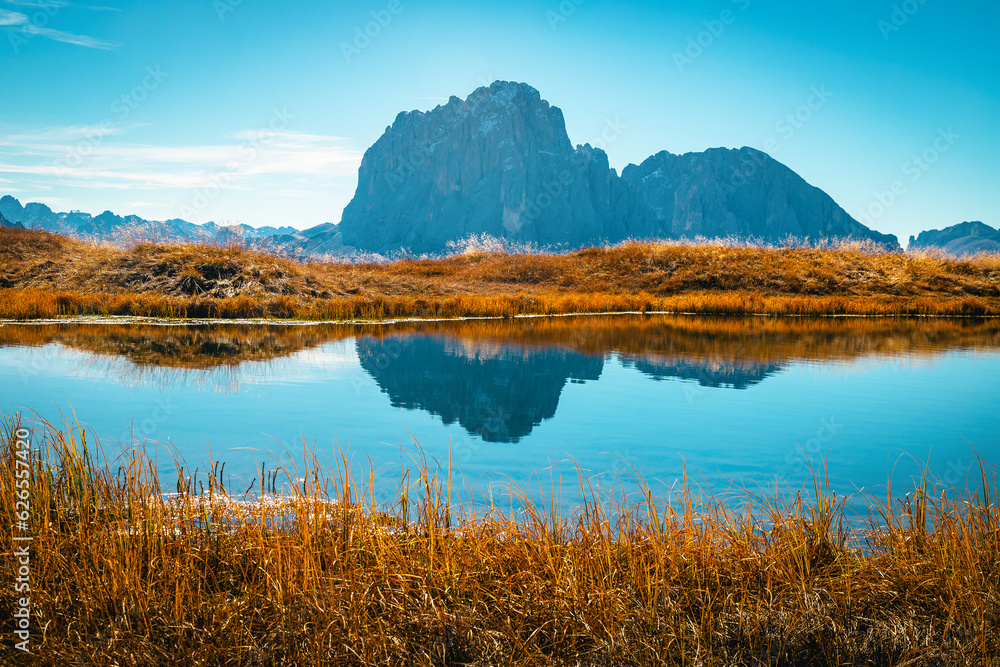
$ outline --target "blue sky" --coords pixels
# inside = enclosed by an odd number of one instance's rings
[[[498,79],[528,82],[564,112],[572,142],[602,144],[617,170],[663,149],[677,153],[749,145],[766,151],[833,196],[848,212],[876,229],[902,237],[972,219],[1000,227],[1000,58],[996,45],[1000,8],[987,2],[849,0],[822,4],[751,0],[695,2],[512,1],[492,4],[425,0],[364,0],[352,2],[264,2],[260,0],[173,0],[169,2],[0,0],[0,75],[5,95],[0,108],[0,191],[59,210],[112,211],[154,219],[183,218],[303,227],[337,220],[353,194],[361,157],[401,110],[426,109]]]

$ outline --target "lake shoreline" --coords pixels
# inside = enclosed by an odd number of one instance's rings
[[[89,325],[210,326],[232,325],[237,326],[365,326],[428,323],[509,321],[565,318],[636,317],[659,317],[663,316],[701,318],[708,317],[733,318],[816,319],[919,320],[991,320],[1000,319],[1000,315],[946,315],[928,314],[894,315],[835,313],[830,314],[712,313],[669,311],[608,311],[491,316],[433,317],[401,317],[365,320],[355,319],[321,320],[264,318],[171,318],[165,317],[80,315],[48,319],[0,319],[0,326],[42,326],[70,324]]]

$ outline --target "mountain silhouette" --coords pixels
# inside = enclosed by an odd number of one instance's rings
[[[363,157],[355,196],[344,211],[339,227],[342,244],[364,251],[388,253],[405,249],[415,253],[439,253],[447,249],[448,242],[482,234],[549,247],[575,248],[630,239],[740,236],[780,244],[789,237],[870,239],[891,249],[900,249],[896,237],[874,232],[853,218],[824,193],[766,154],[748,147],[738,150],[716,149],[677,156],[663,151],[617,175],[603,150],[588,145],[572,146],[561,110],[542,99],[538,91],[527,84],[499,81],[476,90],[465,100],[456,97],[430,111],[402,112]]]

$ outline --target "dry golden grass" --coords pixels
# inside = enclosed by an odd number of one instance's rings
[[[282,499],[232,498],[214,472],[196,485],[188,477],[177,479],[178,496],[165,498],[150,460],[135,450],[109,465],[74,429],[35,424],[32,459],[18,465],[15,433],[21,424],[15,416],[4,420],[0,442],[0,531],[5,563],[10,563],[18,474],[27,480],[31,536],[31,657],[3,647],[3,664],[60,665],[745,665],[749,666],[932,665],[1000,665],[1000,517],[992,474],[984,467],[981,487],[956,497],[924,486],[900,501],[870,499],[871,521],[850,525],[840,499],[817,477],[814,502],[746,496],[746,508],[688,489],[668,503],[647,489],[631,499],[595,497],[585,479],[580,482],[590,502],[573,512],[549,499],[536,511],[514,521],[487,503],[475,512],[450,506],[451,479],[426,472],[392,509],[372,507],[371,480],[355,480],[343,469],[324,469],[311,454],[283,473],[297,481]],[[8,570],[0,603],[0,614],[10,619],[16,603]]]
[[[404,317],[512,316],[522,314],[656,311],[718,314],[855,315],[931,315],[964,316],[1000,315],[1000,256],[984,256],[959,261],[934,255],[878,254],[865,248],[807,249],[773,249],[680,244],[632,243],[609,249],[591,249],[564,255],[467,254],[440,260],[405,260],[387,264],[302,264],[255,251],[196,245],[141,244],[127,250],[87,244],[37,231],[2,229],[0,233],[0,317],[11,319],[47,318],[89,314],[214,318],[265,317],[314,319],[377,319]]]

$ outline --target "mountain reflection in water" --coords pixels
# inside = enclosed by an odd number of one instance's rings
[[[445,336],[398,335],[380,339],[364,337],[357,342],[357,351],[362,366],[390,398],[394,407],[421,409],[441,417],[445,424],[460,423],[470,434],[479,435],[487,442],[515,442],[530,433],[533,427],[554,416],[562,390],[569,380],[598,380],[605,364],[602,356],[578,353],[558,348],[525,348],[506,344],[453,339]]]
[[[925,357],[959,349],[1000,350],[1000,321],[682,317],[678,316],[608,316],[460,322],[428,322],[385,325],[186,325],[180,326],[67,324],[32,326],[0,325],[0,346],[41,346],[55,344],[92,353],[94,365],[117,369],[127,380],[156,375],[161,382],[195,371],[225,375],[283,358],[294,364],[294,354],[339,342],[353,343],[361,366],[395,407],[426,411],[489,442],[516,442],[555,414],[566,383],[599,380],[610,358],[657,380],[678,380],[715,388],[751,389],[797,360],[846,361],[867,357]]]

